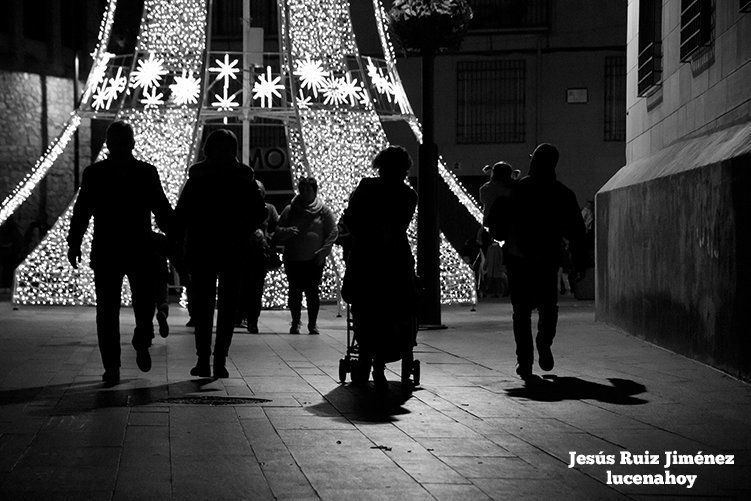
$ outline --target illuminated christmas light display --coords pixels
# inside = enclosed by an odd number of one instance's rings
[[[315,175],[321,182],[320,194],[338,218],[346,205],[348,197],[361,178],[376,174],[369,169],[374,155],[388,144],[378,113],[400,116],[408,121],[419,141],[421,132],[396,71],[379,0],[373,0],[377,8],[377,23],[384,47],[385,60],[360,60],[349,15],[349,3],[345,0],[280,0],[282,58],[278,67],[267,66],[243,72],[240,66],[241,57],[205,52],[206,0],[146,0],[133,69],[124,60],[98,49],[85,91],[95,98],[82,104],[82,112],[108,112],[132,124],[136,133],[136,156],[157,166],[170,203],[175,204],[202,129],[201,110],[230,114],[246,105],[260,110],[279,111],[287,133],[291,168],[294,180],[300,175]],[[38,304],[94,304],[93,275],[85,262],[75,271],[65,261],[69,208],[41,244],[18,269],[14,302]],[[473,274],[442,235],[440,251],[442,296],[444,304],[474,301]],[[344,263],[338,247],[327,262],[322,285],[322,297],[337,300]],[[286,306],[287,280],[282,269],[269,273],[263,299],[266,307]],[[477,206],[453,176],[441,165],[444,180],[474,216]],[[111,0],[100,30],[100,37],[109,36],[115,5]],[[91,236],[90,231],[84,240],[83,252],[87,260]],[[416,234],[414,221],[408,233],[414,247]],[[247,81],[251,96],[243,96],[243,81]],[[123,298],[126,303],[130,298],[126,285]],[[360,71],[353,69],[352,61],[359,61]],[[107,40],[100,38],[99,48],[107,46]],[[64,135],[57,140],[64,146],[67,142]],[[136,89],[131,96],[126,89]],[[205,57],[205,74],[201,68]]]

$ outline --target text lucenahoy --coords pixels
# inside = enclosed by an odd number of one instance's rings
[[[614,473],[610,470],[606,470],[606,484],[611,485],[681,485],[691,489],[699,476],[695,474],[673,474],[668,469],[674,465],[734,465],[734,455],[718,454],[704,454],[701,450],[694,454],[680,454],[676,451],[666,451],[662,454],[654,454],[647,451],[643,453],[633,453],[629,451],[621,451],[617,454],[606,454],[602,451],[596,454],[582,454],[570,450],[570,461],[567,468],[572,468],[578,465],[653,465],[662,466],[665,471],[657,473],[650,473],[628,474]]]

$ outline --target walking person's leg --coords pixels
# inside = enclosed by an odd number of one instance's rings
[[[169,278],[169,267],[166,258],[159,256],[156,261],[157,270],[156,271],[156,279],[154,282],[154,289],[156,313],[156,317],[159,328],[159,333],[162,338],[166,338],[169,334],[169,326],[167,320],[169,313],[169,292],[168,288]]]
[[[121,364],[120,360],[121,352],[120,346],[119,315],[121,300],[121,291],[123,274],[119,270],[109,267],[99,266],[94,271],[94,277],[96,296],[96,323],[98,344],[103,365],[105,372],[102,377],[106,383],[113,384],[119,382],[119,371]]]
[[[137,363],[140,370],[147,373],[151,368],[151,358],[148,350],[151,345],[154,335],[153,322],[155,310],[154,284],[157,280],[153,266],[139,263],[130,267],[127,274],[130,284],[133,310],[136,322],[132,342],[137,354]]]
[[[546,371],[552,370],[554,366],[554,360],[551,349],[551,346],[556,333],[558,314],[558,292],[557,287],[558,279],[557,272],[551,267],[549,270],[541,269],[535,280],[537,291],[537,300],[539,316],[538,323],[538,330],[536,338],[536,342],[538,353],[538,361],[540,368]]]
[[[211,377],[211,369],[210,360],[214,310],[216,298],[216,284],[217,274],[212,270],[192,270],[191,274],[192,306],[195,324],[195,338],[196,354],[198,358],[196,366],[190,372],[191,376]]]
[[[517,363],[516,372],[523,379],[531,376],[534,357],[531,322],[531,316],[534,304],[533,298],[530,289],[531,276],[528,264],[518,259],[509,261],[508,272],[510,293],[513,310],[513,329],[516,346]]]
[[[258,322],[262,308],[262,301],[266,275],[267,274],[262,265],[255,268],[252,278],[251,285],[251,295],[248,313],[247,328],[250,333],[259,333]]]
[[[226,361],[234,330],[234,321],[236,317],[236,309],[238,305],[239,287],[239,280],[237,274],[231,271],[229,272],[219,272],[218,304],[216,338],[214,349],[213,373],[215,378],[225,378],[230,377],[226,368]]]
[[[285,269],[289,285],[288,302],[288,306],[290,310],[291,320],[290,334],[299,334],[300,332],[303,288],[302,290],[299,263],[295,262],[285,262]]]
[[[305,290],[304,289],[307,304],[308,320],[308,330],[310,334],[318,335],[319,331],[317,325],[317,320],[320,308],[320,287],[323,271],[323,265],[318,265],[314,262],[305,263],[307,268]]]

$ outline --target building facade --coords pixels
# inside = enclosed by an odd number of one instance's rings
[[[747,193],[751,187],[751,3],[747,0],[628,0],[626,165],[597,193],[597,318],[667,347],[747,379],[751,377],[751,321],[746,311],[751,295],[751,205]]]
[[[594,198],[595,192],[625,163],[625,72],[626,1],[469,0],[475,14],[470,29],[458,48],[439,55],[435,63],[436,143],[446,163],[476,198],[480,184],[488,179],[482,168],[499,160],[506,160],[526,174],[530,155],[537,143],[550,142],[561,150],[557,176],[576,193],[580,205]],[[417,115],[420,116],[421,65],[418,56],[398,60],[399,71]],[[456,246],[471,236],[478,228],[467,219],[441,216],[441,227]],[[452,215],[450,195],[441,198],[441,213]],[[400,142],[400,135],[394,134],[394,142]]]

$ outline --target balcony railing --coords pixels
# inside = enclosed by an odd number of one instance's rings
[[[470,0],[470,4],[474,12],[474,17],[470,27],[472,30],[485,31],[501,30],[506,31],[541,31],[550,29],[549,8],[549,0]]]
[[[637,94],[640,98],[651,93],[653,89],[660,85],[662,76],[662,55],[660,42],[652,42],[645,47],[639,54],[638,59],[638,69],[637,74],[638,78],[637,89]]]

